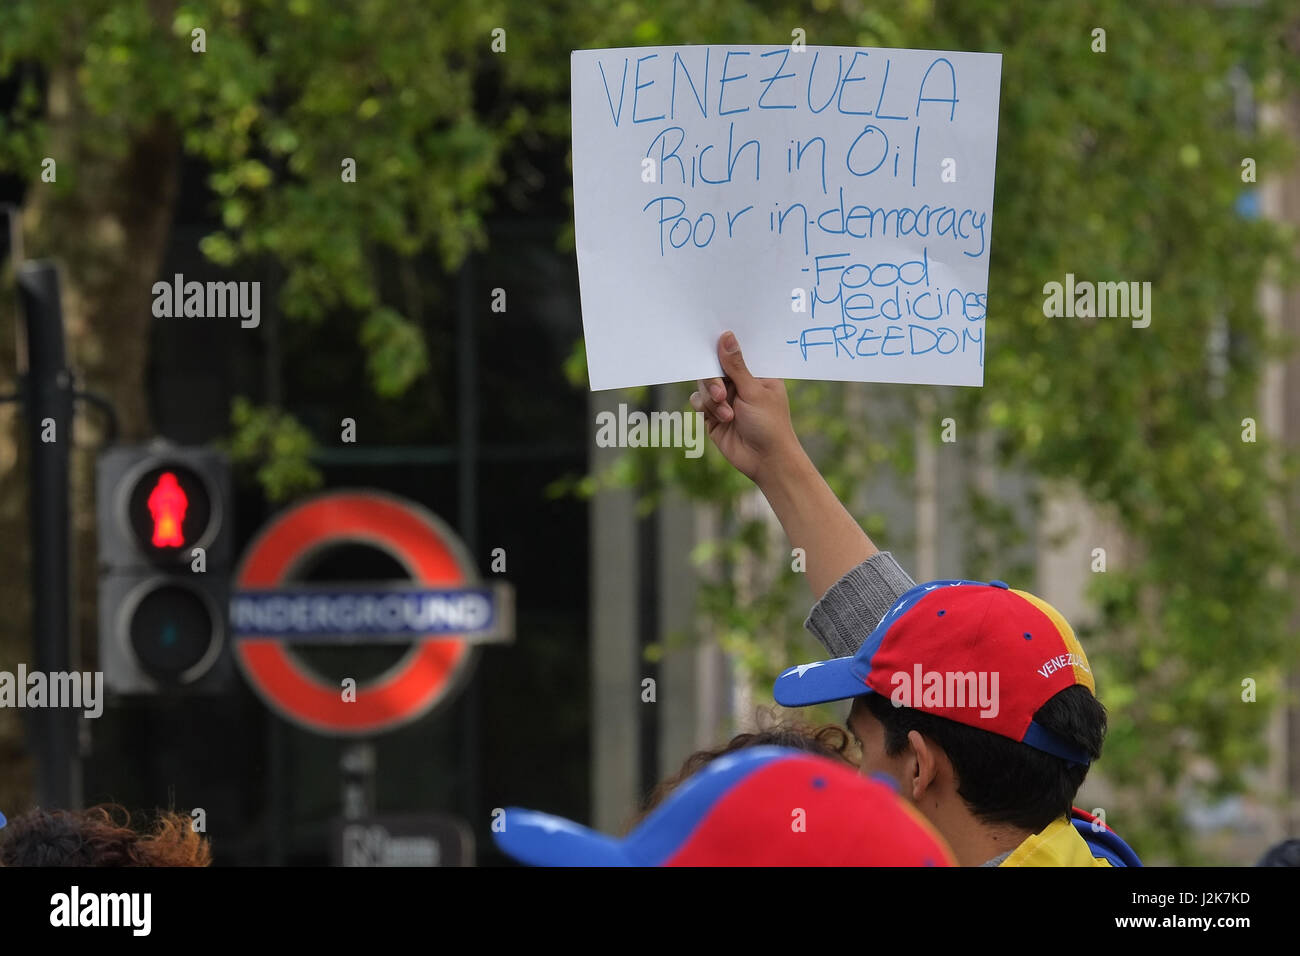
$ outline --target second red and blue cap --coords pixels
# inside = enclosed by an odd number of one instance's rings
[[[887,786],[827,759],[792,749],[762,746],[737,751],[717,758],[675,790],[624,839],[609,836],[557,816],[511,807],[504,812],[504,827],[492,835],[501,850],[521,862],[538,866],[955,866],[949,848],[931,825]]]

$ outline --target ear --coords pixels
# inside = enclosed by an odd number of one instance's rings
[[[925,793],[934,789],[942,769],[942,765],[947,759],[942,750],[917,731],[912,729],[907,736],[913,755],[913,773],[911,784],[913,801],[920,804]]]

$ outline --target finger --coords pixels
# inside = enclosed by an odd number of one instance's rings
[[[733,382],[739,395],[743,396],[751,392],[756,386],[756,380],[747,367],[737,338],[733,332],[727,330],[720,339],[718,345],[718,356],[724,372]]]
[[[732,421],[735,417],[735,407],[738,397],[738,392],[734,382],[728,377],[720,380],[723,384],[723,398],[715,402],[709,399],[705,398],[706,413],[721,417],[723,421]]]
[[[699,390],[704,394],[709,396],[716,402],[721,402],[725,400],[726,390],[723,379],[714,377],[716,378],[702,379],[698,381]]]
[[[729,421],[734,417],[734,410],[728,406],[715,404],[703,397],[698,391],[692,393],[689,400],[692,407],[703,415],[707,424],[711,422],[717,424]]]
[[[700,395],[703,405],[698,410],[712,413],[716,413],[717,407],[720,402],[725,400],[726,390],[721,384],[722,380],[716,378],[712,379],[702,379],[697,382],[698,390],[695,394]]]
[[[715,402],[704,389],[690,393],[690,407],[706,415],[711,415],[723,421],[728,421],[736,417],[735,408],[730,408],[722,402]],[[722,389],[723,395],[727,394],[727,389]],[[722,410],[727,407],[727,411]]]

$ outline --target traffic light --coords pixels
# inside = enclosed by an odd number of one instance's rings
[[[99,575],[100,665],[110,690],[128,694],[148,694],[174,691],[217,692],[229,688],[235,675],[229,647],[228,611],[233,538],[229,466],[223,455],[208,449],[159,445],[111,447],[101,454],[97,468]]]

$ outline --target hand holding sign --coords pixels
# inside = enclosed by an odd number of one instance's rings
[[[998,55],[869,49],[699,46],[574,52],[572,63],[574,194],[584,324],[593,390],[700,378],[718,374],[714,345],[723,329],[735,328],[755,374],[778,377],[978,385],[982,376],[1000,60]]]
[[[691,394],[691,406],[704,414],[705,426],[710,438],[733,466],[752,480],[758,481],[760,468],[799,454],[802,450],[793,430],[785,384],[781,379],[757,378],[748,371],[739,341],[733,333],[727,331],[717,343],[717,354],[725,379],[715,378],[699,381],[699,390]]]

